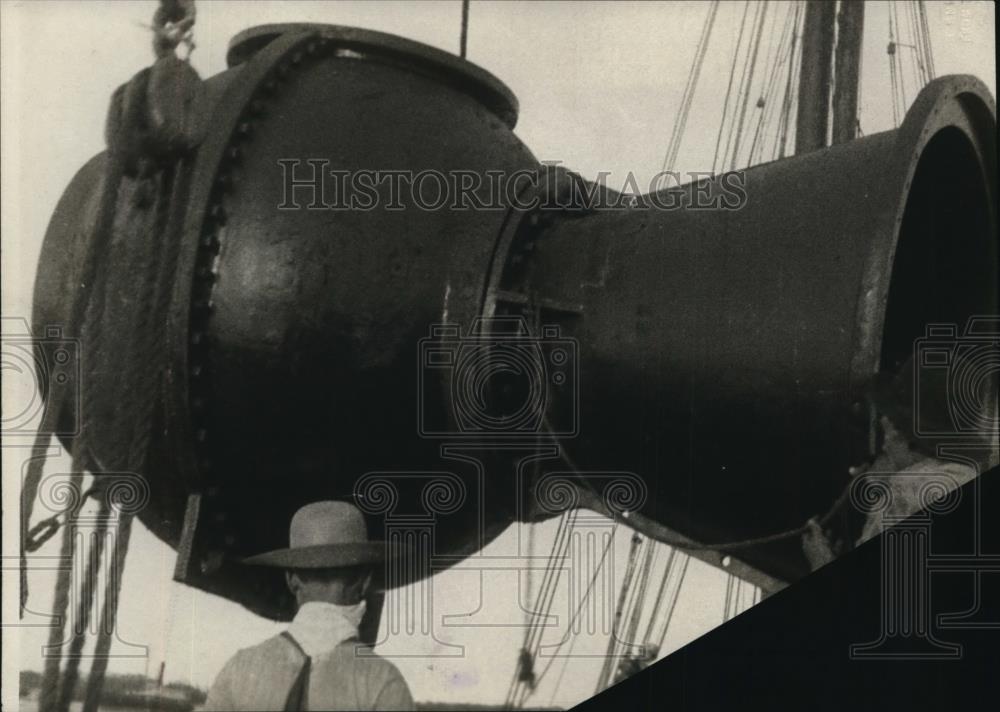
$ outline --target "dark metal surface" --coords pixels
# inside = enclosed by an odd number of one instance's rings
[[[995,210],[997,183],[992,99],[981,83],[969,77],[948,77],[932,83],[919,95],[902,128],[745,171],[746,203],[738,209],[695,209],[696,186],[676,190],[688,208],[666,211],[647,208],[648,196],[635,208],[558,215],[549,226],[527,227],[515,241],[488,311],[519,313],[528,297],[542,309],[542,323],[556,323],[580,345],[579,436],[565,444],[574,461],[591,470],[624,470],[637,473],[651,486],[651,507],[642,513],[702,542],[729,542],[785,531],[826,512],[850,479],[848,470],[867,461],[872,433],[863,388],[880,368],[892,368],[909,355],[930,322],[964,325],[972,315],[997,313],[998,254]],[[791,581],[808,572],[796,538],[743,552],[748,563]],[[723,195],[724,176],[704,184],[711,195]],[[546,308],[546,304],[580,305],[574,309]]]
[[[161,239],[176,242],[172,300],[166,328],[169,347],[149,466],[153,504],[142,516],[154,533],[180,550],[179,578],[277,618],[292,610],[281,577],[238,565],[238,558],[283,545],[292,511],[312,499],[350,496],[366,473],[410,473],[416,489],[401,491],[394,515],[420,513],[420,475],[452,472],[468,501],[437,520],[437,553],[472,552],[516,517],[514,470],[502,449],[442,458],[439,441],[419,437],[417,413],[422,407],[448,417],[448,376],[419,391],[420,342],[438,322],[468,327],[478,317],[509,313],[555,325],[579,343],[579,436],[564,443],[581,469],[637,472],[647,484],[650,502],[635,517],[710,543],[798,525],[830,504],[869,442],[867,414],[857,405],[864,380],[911,346],[918,324],[996,310],[994,109],[985,89],[971,78],[939,79],[921,94],[901,129],[748,171],[746,204],[740,211],[639,210],[521,215],[503,210],[422,210],[410,202],[400,210],[277,209],[285,196],[281,159],[324,159],[336,170],[518,171],[539,165],[512,132],[517,102],[495,78],[453,56],[392,36],[347,28],[295,24],[247,31],[231,45],[229,70],[205,81],[209,134],[181,170]],[[74,178],[50,225],[40,263],[35,309],[36,328],[59,322],[75,286],[73,267],[99,187],[99,159]],[[791,580],[806,570],[796,544],[749,550],[745,558],[771,576]],[[891,267],[900,230],[906,267]]]

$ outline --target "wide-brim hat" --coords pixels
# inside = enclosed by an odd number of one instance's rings
[[[289,533],[289,547],[270,551],[243,559],[244,564],[292,569],[342,568],[376,563],[385,560],[385,542],[369,540],[364,519],[360,511],[350,503],[335,501],[322,501],[306,505],[298,510],[292,518]]]

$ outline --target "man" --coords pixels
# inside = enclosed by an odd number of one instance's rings
[[[931,383],[929,388],[916,376],[914,359],[911,355],[897,370],[880,373],[868,387],[868,400],[878,416],[880,444],[876,458],[857,475],[880,485],[886,506],[866,513],[854,546],[861,544],[927,506],[953,489],[975,478],[978,471],[967,462],[941,458],[939,447],[955,439],[947,437],[956,427],[951,420],[947,391],[939,384]],[[832,542],[817,520],[811,519],[802,538],[803,552],[813,571],[835,559],[848,545],[843,541]],[[922,435],[917,432],[917,414],[914,407],[918,400],[922,408],[919,418],[925,430],[939,435]],[[982,400],[987,410],[993,407],[995,420],[995,396],[992,407],[988,391]],[[988,429],[978,435],[983,445],[989,438]],[[918,383],[922,386],[919,392],[914,386]]]
[[[294,515],[290,528],[290,547],[247,558],[244,563],[285,569],[286,581],[297,601],[298,613],[286,631],[253,647],[242,650],[227,662],[212,686],[205,705],[206,710],[409,710],[415,709],[408,687],[395,666],[362,646],[357,636],[372,578],[372,565],[384,558],[384,543],[369,541],[361,511],[346,502],[323,501],[304,506]]]
[[[880,481],[888,496],[886,509],[868,514],[860,536],[856,544],[860,544],[878,534],[888,525],[906,518],[952,490],[975,478],[978,472],[971,464],[939,455],[939,447],[949,441],[948,434],[955,430],[950,414],[947,392],[942,388],[915,388],[915,383],[923,383],[916,377],[914,359],[910,356],[897,371],[876,379],[870,397],[880,415],[882,443],[879,453],[865,476]],[[919,401],[922,408],[919,418],[929,432],[944,434],[938,437],[917,434],[917,415],[914,405]],[[984,446],[989,437],[988,432],[977,433]]]

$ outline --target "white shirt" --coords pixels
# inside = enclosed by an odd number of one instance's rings
[[[414,710],[415,706],[407,685],[392,663],[376,655],[357,656],[356,643],[344,642],[355,635],[365,608],[363,603],[355,607],[313,602],[302,605],[288,631],[311,659],[308,690],[304,699],[305,709],[332,710]],[[204,710],[283,710],[292,688],[302,669],[302,654],[280,635],[237,653],[226,664],[208,693]]]

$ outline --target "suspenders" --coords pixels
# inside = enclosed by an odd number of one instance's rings
[[[297,712],[305,710],[306,696],[308,691],[311,665],[311,659],[289,632],[285,631],[280,634],[303,656],[304,662],[289,692],[283,709],[287,712]]]

